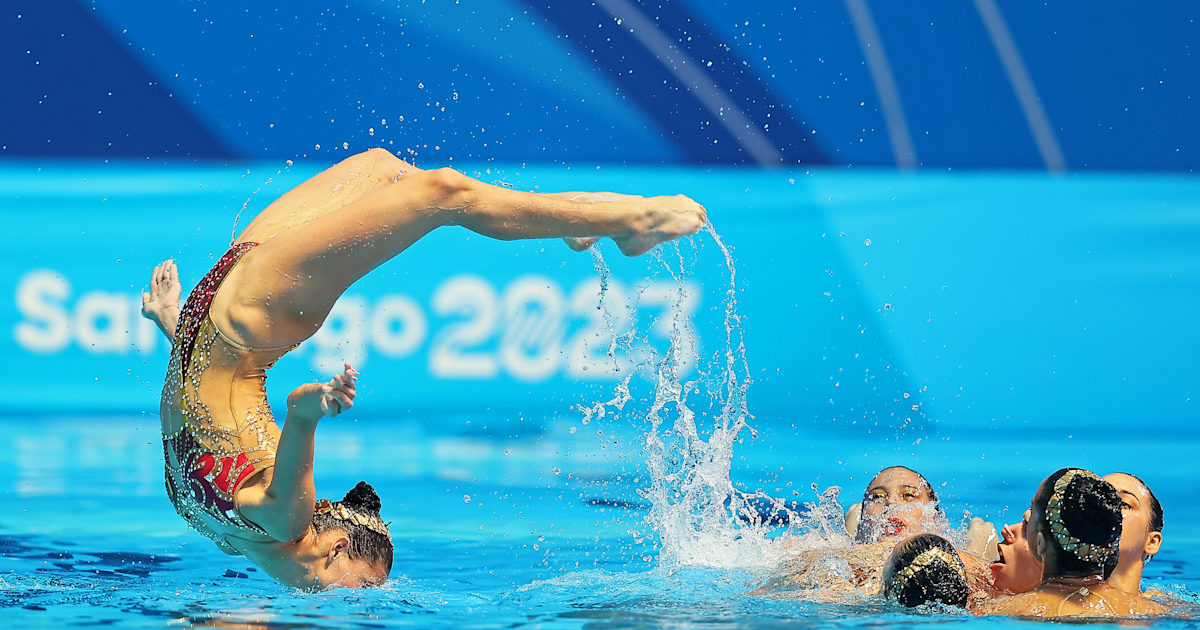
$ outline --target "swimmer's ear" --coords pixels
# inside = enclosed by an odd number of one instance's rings
[[[328,553],[328,557],[331,561],[335,559],[340,555],[344,555],[348,553],[349,541],[347,537],[339,537],[331,547]]]
[[[1160,551],[1163,539],[1161,532],[1154,531],[1149,533],[1143,551],[1147,561],[1154,556]]]
[[[1044,532],[1039,528],[1036,536],[1031,545],[1031,550],[1035,559],[1039,562],[1044,563],[1046,555],[1045,554],[1048,544]]]

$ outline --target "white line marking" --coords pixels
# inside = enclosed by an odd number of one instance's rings
[[[1029,126],[1042,159],[1049,171],[1063,171],[1066,167],[1066,162],[1054,131],[1024,63],[1003,17],[993,0],[973,0],[1016,95]]]
[[[657,58],[660,63],[665,67],[699,99],[701,103],[741,144],[746,151],[762,166],[779,166],[782,161],[782,154],[716,83],[697,67],[658,29],[656,25],[627,0],[594,0],[616,19],[620,20],[630,33]]]
[[[907,125],[901,98],[880,37],[869,9],[864,0],[844,0],[863,53],[866,63],[880,101],[881,107],[897,166],[906,169],[914,168],[918,163],[915,150]]]

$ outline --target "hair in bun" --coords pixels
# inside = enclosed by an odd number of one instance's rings
[[[381,509],[381,500],[373,487],[364,481],[360,481],[355,487],[348,492],[342,500],[342,503],[355,510],[364,511],[371,513],[379,513]]]

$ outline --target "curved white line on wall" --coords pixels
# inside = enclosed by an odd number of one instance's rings
[[[665,67],[698,98],[703,106],[736,138],[755,161],[764,166],[781,166],[782,154],[717,84],[695,65],[658,29],[656,25],[627,0],[594,0],[623,25],[644,46],[657,57],[659,62]]]
[[[917,164],[915,149],[909,132],[901,99],[880,37],[869,9],[865,0],[845,0],[845,4],[857,37],[864,54],[864,58],[878,96],[897,166],[906,169],[914,168]]]
[[[1017,97],[1046,168],[1051,171],[1062,171],[1066,166],[1065,159],[1053,129],[1024,63],[1003,17],[993,0],[973,0],[976,8],[1001,61],[1004,69]]]

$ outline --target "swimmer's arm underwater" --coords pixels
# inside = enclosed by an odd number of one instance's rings
[[[315,499],[313,467],[315,432],[319,420],[325,416],[333,417],[352,407],[355,394],[355,383],[358,373],[346,362],[344,372],[325,383],[308,383],[297,388],[288,396],[288,411],[281,434],[270,482],[264,490],[259,486],[251,486],[238,493],[239,510],[244,516],[260,526],[273,538],[282,542],[296,540],[304,535],[312,521]]]

